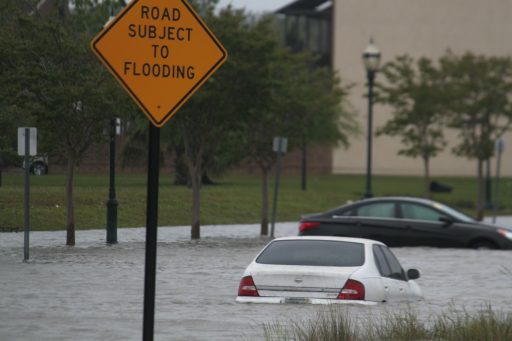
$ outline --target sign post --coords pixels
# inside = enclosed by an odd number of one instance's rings
[[[109,161],[109,196],[106,204],[107,208],[107,218],[106,241],[107,244],[117,244],[117,220],[118,202],[116,198],[115,175],[115,161],[116,143],[117,127],[117,123],[118,119],[114,118],[110,120],[110,130]]]
[[[499,197],[498,193],[499,189],[500,171],[501,165],[501,157],[505,149],[505,145],[503,139],[498,139],[495,144],[495,148],[497,159],[496,171],[495,186],[495,194],[493,209],[493,225],[496,221],[497,209],[498,209],[499,203]]]
[[[274,191],[272,217],[271,229],[270,238],[274,238],[275,229],[275,225],[277,210],[277,204],[279,188],[280,181],[281,163],[281,155],[287,152],[287,148],[288,142],[287,138],[281,137],[274,137],[273,144],[273,151],[277,153],[276,166],[276,177]]]
[[[154,317],[155,307],[156,275],[157,237],[158,217],[158,200],[159,178],[159,164],[160,142],[160,129],[149,123],[149,147],[148,166],[147,189],[147,219],[145,264],[144,299],[143,332],[143,340],[152,340],[154,333]]]
[[[92,50],[138,105],[150,121],[147,198],[147,219],[143,331],[143,340],[153,340],[154,322],[158,208],[160,129],[199,88],[227,60],[227,52],[205,23],[186,0],[133,0],[94,38],[91,44]]]
[[[24,184],[24,258],[24,262],[28,261],[29,257],[29,245],[30,223],[30,156],[35,156],[37,153],[37,129],[35,128],[21,127],[23,128],[18,128],[18,156],[24,156],[25,179]]]

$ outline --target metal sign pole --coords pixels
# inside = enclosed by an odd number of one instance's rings
[[[29,212],[30,206],[30,189],[29,185],[30,177],[30,140],[30,129],[25,127],[25,148],[24,157],[25,173],[24,196],[24,262],[28,261],[29,257],[29,243],[30,221],[30,216]]]
[[[281,162],[281,157],[282,153],[286,152],[287,144],[287,138],[277,137],[274,142],[274,149],[277,153],[276,168],[276,177],[274,191],[273,205],[272,218],[270,238],[274,238],[275,225],[277,210],[277,205],[279,186],[280,182]]]
[[[147,195],[147,219],[146,242],[145,276],[144,297],[143,328],[143,341],[152,341],[154,334],[155,295],[156,269],[157,243],[158,205],[159,175],[160,132],[160,129],[149,122],[149,147],[148,170]]]
[[[280,176],[281,160],[281,154],[279,151],[277,154],[276,175],[273,203],[272,220],[270,237],[274,239],[274,234],[276,217],[277,207],[277,203],[279,187]]]
[[[110,124],[110,143],[109,178],[109,197],[107,201],[107,227],[106,240],[107,244],[117,244],[117,214],[118,202],[116,198],[115,173],[115,162],[116,158],[115,154],[116,148],[116,119],[112,117]]]
[[[499,191],[500,168],[501,166],[501,157],[504,150],[504,144],[502,140],[501,139],[496,142],[497,163],[496,168],[495,190],[494,194],[495,198],[494,197],[493,214],[493,221],[492,219],[493,225],[496,221],[497,209],[499,205]]]

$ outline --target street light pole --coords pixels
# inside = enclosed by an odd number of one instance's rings
[[[373,90],[375,75],[375,71],[367,70],[368,90],[368,120],[367,143],[367,161],[366,182],[366,186],[364,196],[364,198],[369,198],[373,197],[371,182],[372,178],[372,149],[373,127]]]
[[[375,76],[379,66],[381,54],[373,42],[373,39],[370,39],[370,43],[363,53],[363,61],[367,72],[368,90],[368,110],[367,153],[367,155],[366,188],[365,186],[364,198],[369,198],[373,197],[372,187],[371,183],[372,177],[372,147],[373,129],[372,125],[373,115],[373,92]]]
[[[116,198],[115,181],[115,160],[116,138],[116,118],[112,118],[110,122],[110,170],[109,193],[109,198],[107,202],[107,233],[106,240],[107,244],[117,244],[117,212],[118,202]]]

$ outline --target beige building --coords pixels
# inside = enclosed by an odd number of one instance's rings
[[[351,94],[351,102],[359,114],[359,119],[365,135],[367,123],[367,101],[363,96],[366,90],[364,86],[365,72],[361,59],[361,55],[371,36],[382,53],[382,62],[389,61],[402,54],[408,54],[414,57],[426,56],[435,60],[449,49],[458,55],[468,51],[480,54],[504,56],[512,54],[512,1],[507,0],[335,0],[333,9],[334,29],[334,45],[333,66],[346,81],[357,83]],[[373,173],[384,174],[422,174],[422,164],[420,159],[412,159],[396,155],[400,145],[399,138],[375,137],[373,145]],[[336,149],[333,155],[333,173],[361,173],[366,171],[366,135],[352,141],[352,145],[348,150]],[[432,160],[431,169],[433,175],[476,175],[476,162],[453,156],[450,150],[457,140],[454,132],[448,131],[449,144],[445,152]],[[390,109],[379,105],[374,105],[374,127],[382,126],[390,116]],[[507,155],[512,155],[509,147],[503,155],[503,172],[507,175],[512,175],[512,162],[507,162]],[[512,132],[505,137],[505,145],[512,147]]]
[[[344,81],[355,84],[350,96],[350,103],[357,112],[362,132],[361,136],[351,140],[351,146],[346,150],[342,148],[333,150],[332,169],[334,173],[366,173],[367,119],[366,75],[362,60],[362,54],[372,36],[382,55],[381,65],[399,55],[407,54],[415,58],[424,56],[435,60],[449,49],[458,55],[468,51],[478,54],[505,56],[512,54],[512,0],[302,0],[298,0],[295,7],[288,7],[298,14],[305,9],[306,2],[316,12],[329,10],[332,20],[332,57],[331,64]],[[373,174],[404,174],[419,175],[423,174],[423,165],[421,159],[413,159],[397,155],[400,145],[400,138],[380,137],[373,137]],[[455,145],[456,137],[455,132],[446,130],[448,145],[445,151],[431,161],[431,175],[476,175],[476,162],[453,156],[450,149]],[[502,174],[512,176],[512,132],[504,137],[506,150],[503,155]],[[374,129],[383,125],[390,117],[390,108],[375,104],[373,112]],[[376,81],[382,80],[377,73]]]

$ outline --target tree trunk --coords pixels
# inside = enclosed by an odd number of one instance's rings
[[[215,185],[215,183],[210,177],[207,172],[208,171],[204,171],[202,176],[201,179],[201,184],[204,185]]]
[[[192,197],[192,216],[191,235],[191,239],[195,240],[196,239],[200,239],[200,197],[201,183],[202,173],[199,166],[196,165],[196,167],[191,167],[191,171]]]
[[[185,158],[185,153],[183,148],[175,148],[175,162],[174,185],[183,185],[190,186],[190,184],[187,166]]]
[[[261,230],[260,235],[268,235],[268,229],[269,221],[268,217],[269,213],[269,202],[268,195],[269,189],[268,191],[269,181],[269,172],[267,168],[262,168],[263,181],[262,184],[262,196],[261,219]]]
[[[58,0],[57,3],[58,14],[60,19],[62,22],[66,22],[68,17],[69,17],[69,1],[65,0]]]
[[[184,149],[180,148],[175,148],[175,154],[176,152],[175,162],[174,185],[181,185],[191,187],[191,181],[189,171],[187,167],[187,163],[186,162]],[[207,171],[204,171],[202,177],[202,185],[214,185],[215,183],[208,175]]]
[[[484,203],[485,187],[483,173],[483,161],[482,159],[478,159],[478,183],[477,204],[477,220],[479,221],[483,220],[484,214]]]
[[[73,189],[74,175],[74,171],[75,163],[72,157],[68,158],[67,171],[66,193],[67,211],[67,238],[66,245],[71,246],[75,246],[75,229],[74,210]]]
[[[424,164],[424,197],[430,199],[432,196],[430,190],[430,179],[429,160],[430,162],[429,157],[425,157],[423,158]]]
[[[201,144],[194,145],[187,134],[183,134],[183,139],[185,155],[185,159],[188,169],[190,183],[192,187],[192,211],[191,234],[191,239],[194,240],[200,239],[200,201],[201,183],[203,172],[203,153]]]

